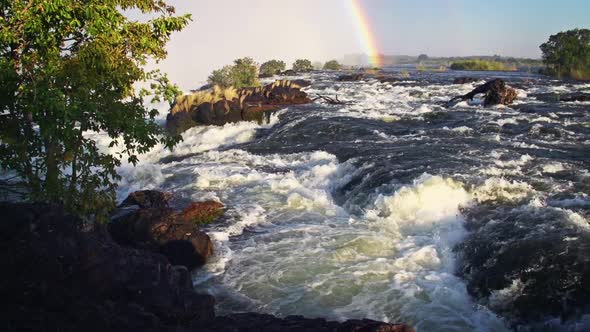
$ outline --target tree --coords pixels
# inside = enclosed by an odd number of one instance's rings
[[[586,29],[575,29],[556,34],[551,36],[548,41],[540,46],[543,54],[543,59],[550,72],[560,77],[565,75],[577,79],[590,79],[590,30]]]
[[[208,78],[208,83],[215,86],[216,85],[223,88],[227,88],[234,85],[234,81],[232,77],[232,66],[228,65],[220,69],[214,70]]]
[[[119,177],[116,171],[123,157],[135,165],[139,155],[160,142],[171,148],[181,138],[165,136],[163,130],[155,121],[157,110],[148,108],[148,102],[168,100],[171,104],[179,91],[165,76],[156,71],[147,72],[144,68],[148,60],[161,60],[166,56],[165,45],[173,32],[181,30],[191,20],[189,15],[175,16],[174,9],[161,0],[15,0],[0,2],[0,167],[16,173],[26,189],[29,199],[63,203],[68,210],[86,216],[104,217],[114,205],[116,182]],[[120,151],[112,154],[100,151],[96,143],[88,134],[100,131],[105,132],[111,140],[111,147],[119,146]],[[151,18],[147,21],[131,20],[122,12],[135,9]],[[142,82],[148,86],[138,91],[133,87]]]
[[[304,59],[298,59],[293,63],[292,68],[294,71],[301,72],[305,72],[313,70],[313,66],[310,60]]]
[[[260,74],[263,76],[272,76],[278,74],[286,69],[286,65],[285,62],[277,60],[271,60],[264,63],[260,66]]]
[[[324,64],[323,69],[328,70],[340,70],[342,67],[340,63],[336,60],[330,60]]]
[[[212,85],[216,85],[225,88],[232,86],[236,88],[251,87],[260,85],[258,78],[258,65],[252,58],[246,57],[234,60],[234,65],[226,66],[218,70],[214,70],[208,78],[208,82]]]
[[[429,59],[429,57],[425,54],[420,54],[417,59],[418,63],[421,63]]]
[[[236,59],[232,68],[232,77],[234,81],[234,87],[237,88],[258,86],[260,84],[258,80],[258,65],[252,58],[246,57],[247,58]]]

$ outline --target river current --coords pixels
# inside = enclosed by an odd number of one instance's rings
[[[564,242],[564,247],[590,248],[590,102],[556,102],[538,97],[548,93],[590,92],[590,84],[570,84],[527,73],[442,73],[422,72],[391,84],[376,81],[338,82],[334,73],[315,73],[299,77],[313,82],[306,90],[310,95],[338,96],[352,105],[326,105],[318,101],[308,105],[290,107],[273,115],[267,124],[245,123],[193,128],[184,133],[184,141],[172,152],[157,148],[143,157],[138,167],[122,166],[118,199],[137,189],[159,189],[173,192],[178,207],[190,200],[218,199],[228,208],[224,219],[206,227],[216,246],[215,256],[204,268],[194,273],[195,288],[215,295],[219,313],[254,311],[284,316],[297,315],[335,319],[365,318],[410,324],[420,331],[503,331],[531,326],[503,313],[516,310],[513,299],[521,297],[526,280],[512,279],[490,291],[475,286],[482,282],[478,272],[493,273],[489,265],[502,259],[495,253],[515,249],[510,255],[524,254],[509,245],[530,237]],[[517,88],[519,96],[514,105],[484,108],[478,100],[445,108],[444,102],[496,76]],[[543,328],[582,331],[588,328],[588,316],[579,315],[566,322],[547,314]],[[478,264],[473,254],[483,243],[489,251],[486,263]],[[480,81],[461,85],[451,83],[456,76],[478,77]],[[519,270],[530,268],[527,260]]]

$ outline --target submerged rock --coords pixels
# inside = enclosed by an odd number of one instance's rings
[[[453,84],[466,84],[470,83],[477,82],[479,79],[471,77],[458,77],[453,80]]]
[[[362,73],[355,73],[357,74],[352,74],[342,75],[337,78],[337,81],[346,82],[348,82],[361,81],[365,79],[365,75]]]
[[[500,104],[509,105],[516,99],[517,95],[516,90],[510,87],[508,87],[504,81],[500,79],[495,79],[485,83],[485,84],[478,86],[470,92],[462,96],[458,96],[450,100],[447,104],[449,106],[459,101],[468,100],[472,100],[477,94],[484,94],[484,107],[494,106]]]
[[[279,80],[263,87],[236,89],[231,88],[224,90],[217,88],[212,91],[198,91],[193,94],[179,97],[167,117],[166,128],[170,133],[177,134],[197,125],[222,125],[242,121],[262,121],[267,118],[268,112],[274,112],[288,105],[306,104],[311,102],[306,93],[300,89],[310,85],[310,81],[300,80],[291,81],[285,80]]]
[[[133,193],[124,201],[119,210],[114,213],[111,221],[108,225],[108,229],[115,241],[122,245],[156,251],[165,255],[173,264],[182,265],[192,268],[203,265],[213,253],[213,245],[209,236],[198,228],[199,224],[211,222],[223,214],[223,207],[221,203],[212,201],[191,203],[185,210],[179,213],[167,205],[169,194],[161,193],[154,191],[142,191]],[[146,203],[146,196],[157,202]],[[134,209],[132,203],[139,201]]]
[[[466,226],[472,232],[457,249],[460,254],[459,273],[467,282],[467,288],[469,292],[493,310],[506,318],[513,327],[547,321],[551,318],[558,318],[565,321],[569,319],[575,320],[590,313],[590,235],[586,221],[581,217],[570,214],[561,209],[545,208],[500,208],[496,205],[476,207],[466,212],[468,220]],[[576,222],[577,218],[581,218],[580,224]]]
[[[563,94],[555,93],[547,93],[543,94],[532,95],[537,99],[546,102],[586,102],[590,101],[590,93],[567,93]]]

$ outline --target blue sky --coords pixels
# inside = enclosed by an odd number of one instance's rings
[[[313,61],[325,61],[364,51],[357,26],[348,0],[167,0],[177,8],[177,13],[192,13],[193,21],[186,29],[174,35],[168,46],[168,59],[157,65],[184,89],[192,89],[203,83],[212,70],[231,63],[234,59],[247,56],[252,57],[260,63],[272,59],[284,60],[289,66],[296,58],[307,58]],[[590,28],[590,0],[565,0],[559,1],[537,0],[363,0],[382,50],[386,54],[416,55],[423,53],[433,56],[472,55],[498,55],[539,58],[540,54],[539,46],[552,34],[572,28]]]
[[[590,28],[590,0],[564,0],[560,1],[538,0],[495,0],[491,1],[463,0],[419,0],[413,1],[391,0],[362,0],[379,38],[384,53],[408,54],[427,53],[435,55],[486,55],[495,54],[534,57],[540,57],[540,52],[538,46],[552,34],[574,28]]]

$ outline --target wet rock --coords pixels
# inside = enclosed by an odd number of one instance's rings
[[[292,70],[286,70],[282,72],[279,74],[282,76],[294,76],[298,74],[296,71]]]
[[[321,318],[312,319],[308,319],[301,316],[290,316],[280,319],[274,316],[270,315],[250,313],[245,313],[219,317],[213,321],[201,326],[197,325],[203,332],[224,331],[257,331],[280,332],[310,331],[325,332],[413,332],[413,329],[403,324],[391,324],[369,320],[350,320],[343,322],[339,322],[327,321]]]
[[[173,194],[166,192],[162,192],[154,190],[142,190],[131,193],[120,205],[122,207],[135,205],[141,208],[163,208],[168,207],[168,202],[171,198]]]
[[[223,214],[224,205],[218,202],[214,201],[207,201],[203,202],[194,202],[190,204],[181,212],[179,216],[180,218],[191,222],[197,224],[206,224],[212,222]]]
[[[586,102],[590,101],[590,94],[586,93],[567,93],[563,94],[555,93],[546,93],[544,94],[539,94],[532,96],[541,101],[548,102]]]
[[[474,82],[477,82],[479,79],[471,77],[458,77],[453,80],[453,84],[466,84]]]
[[[361,81],[365,79],[365,75],[362,73],[355,73],[357,74],[342,75],[337,78],[337,81],[346,82],[348,82]]]
[[[397,77],[390,75],[378,75],[380,76],[375,76],[375,79],[382,83],[396,83],[400,81],[401,80]]]
[[[214,318],[214,299],[208,295],[199,295],[194,292],[189,271],[184,267],[171,265],[165,257],[159,254],[118,246],[104,230],[82,231],[79,226],[82,220],[65,213],[59,207],[43,204],[14,204],[0,203],[0,212],[4,219],[0,226],[0,259],[6,272],[0,282],[0,326],[3,331],[128,331],[139,329],[146,331],[156,331],[188,327],[196,322],[202,323]]]
[[[484,94],[484,107],[494,106],[500,104],[509,105],[516,99],[517,95],[516,90],[507,86],[503,80],[499,79],[495,79],[485,83],[485,84],[478,86],[473,90],[467,94],[455,97],[446,104],[451,107],[454,103],[465,100],[472,100],[477,94]]]
[[[245,88],[238,90],[234,90],[232,97],[225,96],[221,97],[199,98],[191,98],[191,95],[179,97],[175,105],[167,116],[166,125],[167,130],[173,134],[178,134],[196,125],[222,125],[242,121],[250,121],[255,118],[259,121],[265,118],[265,112],[274,112],[286,106],[311,103],[311,101],[302,88],[309,86],[311,82],[304,80],[279,80],[263,87]],[[210,101],[198,101],[196,105],[194,99],[199,100],[205,99]]]
[[[191,269],[203,265],[213,253],[213,245],[209,235],[199,230],[198,225],[211,222],[223,214],[223,204],[211,201],[209,202],[198,202],[192,203],[183,211],[179,213],[167,206],[147,207],[133,210],[123,207],[114,213],[111,221],[108,225],[108,229],[115,241],[122,245],[159,252],[165,255],[174,265],[184,265]],[[132,194],[124,201],[133,201],[133,197],[142,196],[141,192]]]
[[[465,212],[467,219],[467,227],[471,233],[457,249],[460,254],[459,274],[466,279],[468,291],[474,296],[493,310],[506,318],[513,327],[546,321],[550,318],[558,318],[565,321],[578,319],[583,315],[590,314],[590,235],[585,226],[574,223],[566,211],[552,208],[513,208],[509,206],[501,207],[495,204],[490,204],[471,209]]]

